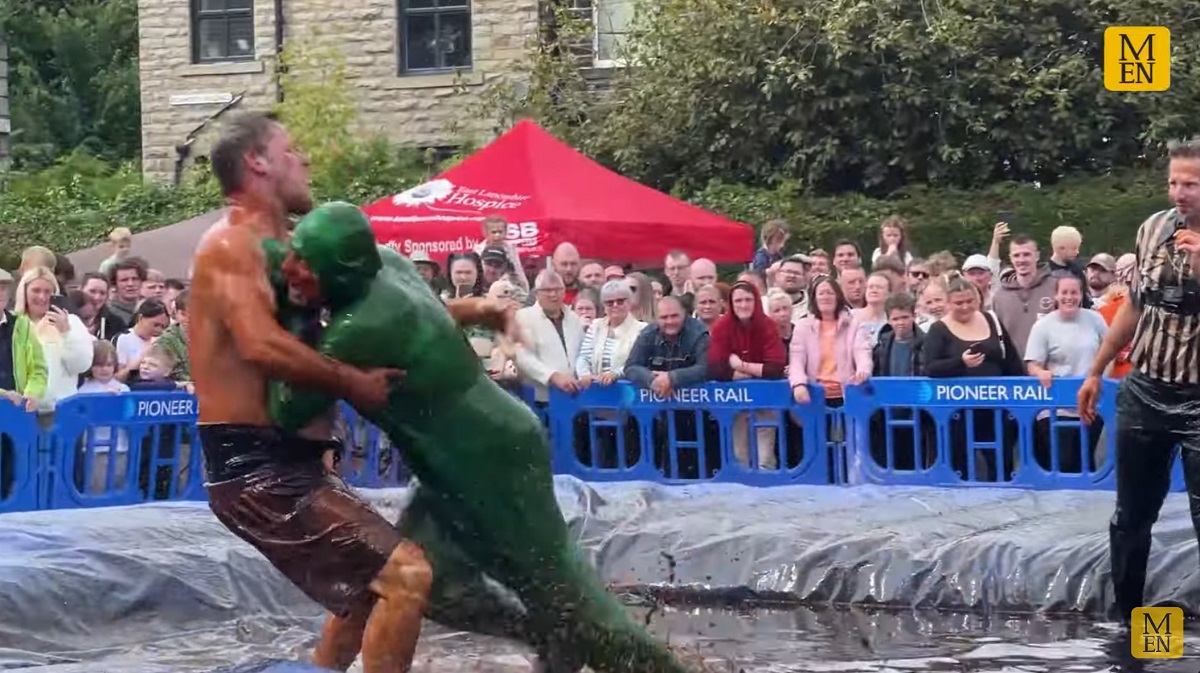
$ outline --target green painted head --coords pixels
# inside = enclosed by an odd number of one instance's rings
[[[362,298],[371,282],[383,266],[368,219],[356,205],[343,202],[331,202],[322,205],[307,214],[296,226],[292,234],[290,246],[295,255],[306,264],[315,276],[324,303],[332,307],[342,306]]]

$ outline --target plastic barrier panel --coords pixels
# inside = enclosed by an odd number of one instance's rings
[[[338,431],[344,443],[341,473],[344,479],[353,486],[364,488],[378,488],[400,485],[407,481],[408,474],[388,438],[377,428],[360,417],[349,404],[339,404],[341,426]]]
[[[668,398],[621,380],[609,386],[594,385],[573,396],[551,389],[549,398],[550,432],[554,439],[555,471],[591,481],[641,480],[668,483],[683,481],[729,481],[758,486],[831,483],[825,405],[819,390],[814,389],[811,404],[795,405],[789,386],[783,381],[741,381],[675,389]]]
[[[43,472],[38,469],[40,432],[36,417],[4,399],[0,399],[0,513],[40,509],[38,496],[41,485],[38,478]]]
[[[57,404],[55,421],[50,440],[55,455],[47,498],[48,508],[58,508],[124,505],[156,500],[204,499],[201,453],[196,436],[197,406],[194,396],[181,392],[77,395]]]
[[[859,456],[862,481],[873,483],[956,486],[965,485],[1011,486],[1040,489],[1111,489],[1114,484],[1113,466],[1115,432],[1103,432],[1104,428],[1115,428],[1117,381],[1105,381],[1094,426],[1083,424],[1075,413],[1077,392],[1082,379],[1054,379],[1048,387],[1029,377],[961,379],[874,378],[862,386],[847,387],[845,409],[859,441],[846,448]]]
[[[757,380],[707,384],[674,390],[667,399],[627,382],[592,386],[573,397],[552,389],[549,405],[539,409],[525,390],[512,393],[527,400],[547,423],[555,472],[590,481],[653,481],[663,483],[733,482],[756,486],[796,484],[880,484],[937,486],[983,485],[1043,489],[1113,489],[1118,381],[1104,381],[1096,425],[1083,425],[1073,413],[1080,379],[1055,379],[1048,388],[1029,376],[985,379],[878,378],[846,389],[844,407],[828,408],[819,387],[810,387],[811,403],[797,406],[786,382]],[[151,500],[204,500],[202,453],[195,439],[196,401],[185,392],[79,395],[60,402],[52,428],[40,432],[37,416],[0,401],[0,511],[134,504]],[[338,434],[346,441],[341,472],[352,485],[368,488],[402,485],[409,479],[398,447],[343,403]],[[1178,460],[1172,470],[1172,491],[1184,491]]]

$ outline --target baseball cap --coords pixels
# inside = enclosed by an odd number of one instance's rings
[[[509,262],[506,250],[500,246],[488,245],[482,251],[480,257],[482,262],[486,264],[491,263],[501,265],[507,265]]]
[[[432,266],[436,269],[440,269],[440,266],[432,260],[427,251],[422,249],[418,249],[411,254],[409,258],[414,264],[427,264]]]
[[[1086,267],[1097,266],[1108,272],[1114,272],[1116,269],[1116,261],[1112,255],[1107,253],[1100,253],[1093,256]]]
[[[962,265],[961,270],[965,272],[973,270],[991,270],[992,266],[987,256],[980,254],[972,254],[966,259]]]
[[[616,265],[612,265],[605,268],[604,272],[605,280],[611,280],[623,278],[625,277],[625,273],[622,267]]]

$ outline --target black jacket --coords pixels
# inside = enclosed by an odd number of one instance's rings
[[[884,324],[878,335],[877,341],[872,353],[873,367],[872,376],[893,376],[890,369],[892,347],[895,341],[895,333],[890,324]],[[921,328],[914,325],[914,335],[910,346],[912,361],[912,376],[924,376],[924,365],[922,351],[925,334]]]

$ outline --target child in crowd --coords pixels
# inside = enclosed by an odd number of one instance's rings
[[[170,380],[169,376],[176,363],[175,357],[167,349],[156,343],[149,347],[145,354],[140,360],[136,380],[132,380],[130,386],[134,391],[167,391],[181,389],[190,393],[194,392],[191,382]]]
[[[510,263],[511,280],[527,294],[529,290],[528,281],[524,273],[521,258],[515,247],[506,241],[508,222],[502,217],[493,215],[483,219],[482,230],[484,240],[475,246],[474,252],[481,257],[486,247],[499,247],[503,248]]]
[[[104,260],[99,267],[99,272],[105,276],[109,275],[113,266],[120,260],[128,256],[131,250],[132,238],[132,233],[127,227],[116,227],[110,233],[108,237],[108,241],[112,249],[112,255]]]
[[[913,254],[907,232],[908,224],[903,218],[893,215],[883,220],[880,226],[878,236],[878,246],[872,252],[872,265],[881,257],[890,255],[895,257],[905,266],[913,260]]]
[[[1052,254],[1048,261],[1047,265],[1051,272],[1066,272],[1080,279],[1082,287],[1086,289],[1088,285],[1085,269],[1078,260],[1082,242],[1082,236],[1076,228],[1071,226],[1059,226],[1052,231],[1050,237]],[[1085,291],[1082,302],[1082,308],[1088,309],[1092,308],[1092,300],[1090,294]]]
[[[87,493],[102,493],[108,491],[108,471],[113,470],[112,484],[115,489],[124,487],[128,462],[128,439],[124,430],[118,430],[116,446],[113,445],[111,427],[102,426],[90,429],[93,451],[90,474],[86,479]],[[130,387],[116,379],[117,353],[113,344],[99,339],[93,343],[93,364],[85,381],[78,389],[77,394],[117,394],[129,392]],[[81,464],[88,462],[86,450],[81,449]],[[116,458],[110,461],[109,456],[115,450]],[[86,478],[80,477],[81,482]]]

